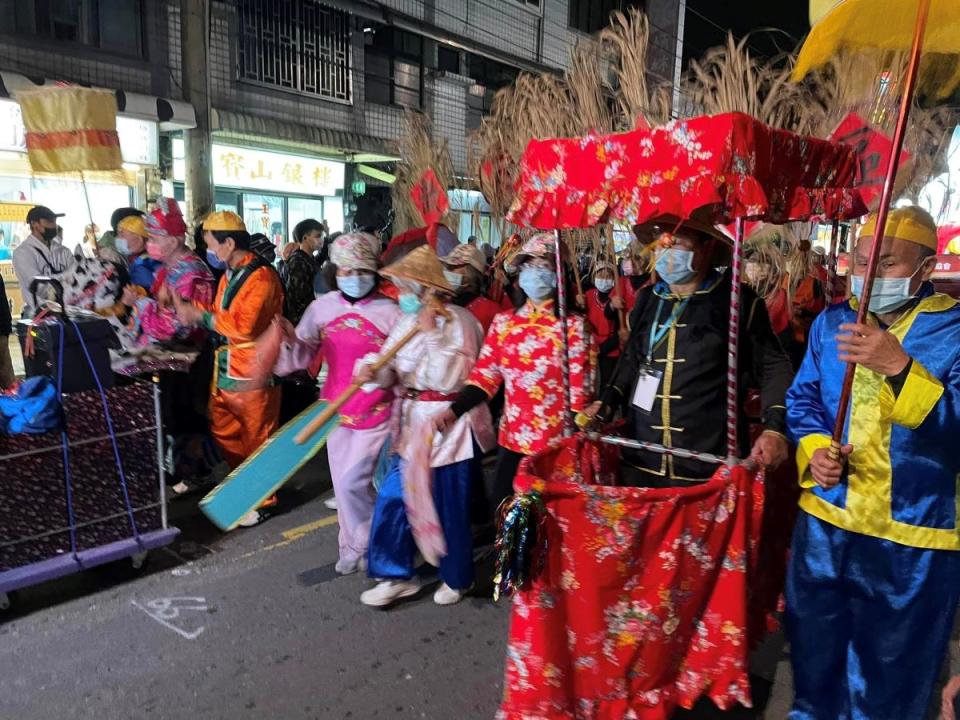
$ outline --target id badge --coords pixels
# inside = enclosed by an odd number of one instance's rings
[[[650,413],[653,408],[660,386],[663,375],[662,371],[656,369],[649,365],[641,365],[632,398],[632,407],[646,413]]]

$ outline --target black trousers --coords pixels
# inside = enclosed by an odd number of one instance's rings
[[[493,476],[486,478],[488,510],[489,515],[496,521],[496,514],[503,500],[513,494],[513,484],[520,462],[527,456],[501,447],[498,450]]]

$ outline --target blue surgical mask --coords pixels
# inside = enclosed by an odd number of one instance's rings
[[[337,286],[343,294],[351,298],[358,299],[362,298],[369,294],[373,289],[375,285],[375,276],[368,274],[337,277]]]
[[[519,275],[519,285],[527,297],[535,301],[542,301],[550,298],[557,287],[557,277],[554,271],[538,267],[523,267]]]
[[[869,311],[880,315],[894,312],[910,302],[914,296],[910,289],[912,278],[922,269],[922,264],[911,276],[899,278],[891,278],[879,277],[874,279],[869,306]],[[864,275],[853,275],[851,282],[852,294],[859,299],[862,295],[864,286]]]
[[[417,314],[421,309],[423,304],[419,297],[413,293],[403,293],[399,295],[398,302],[399,306],[403,313],[408,314]]]
[[[614,286],[614,282],[611,280],[603,279],[599,279],[595,281],[595,286],[597,290],[601,293],[608,293],[612,290]]]
[[[221,270],[225,269],[227,267],[227,263],[219,258],[213,250],[207,248],[206,254],[208,262],[213,268]]]
[[[693,268],[694,252],[674,247],[661,250],[657,256],[655,268],[659,278],[668,284],[682,284],[689,281],[696,276],[696,272]]]
[[[131,254],[129,246],[127,241],[124,237],[120,236],[115,236],[115,246],[118,252],[125,256],[129,256]]]

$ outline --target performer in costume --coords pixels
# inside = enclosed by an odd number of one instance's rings
[[[483,281],[486,268],[486,260],[482,251],[473,244],[461,244],[440,261],[445,265],[444,275],[456,292],[455,303],[469,310],[480,323],[484,333],[488,331],[495,315],[501,311],[501,306],[483,295]]]
[[[213,304],[191,304],[175,297],[179,321],[190,326],[199,325],[216,334],[220,344],[216,350],[212,398],[210,404],[211,431],[230,469],[238,466],[264,442],[277,427],[280,401],[279,391],[269,378],[263,383],[251,381],[251,375],[257,374],[257,349],[254,343],[269,327],[274,318],[282,312],[283,293],[279,277],[274,269],[249,250],[250,237],[241,218],[233,211],[214,212],[203,221],[208,258],[212,265],[224,268]],[[246,528],[264,519],[258,511],[252,511],[239,523]],[[272,498],[266,505],[275,504]]]
[[[960,455],[950,441],[960,432],[960,308],[954,299],[935,293],[929,280],[935,266],[937,227],[925,211],[912,207],[892,211],[887,222],[867,325],[856,325],[856,299],[830,307],[814,321],[805,359],[788,396],[788,427],[796,444],[802,494],[787,580],[787,618],[795,691],[791,720],[891,719],[923,718],[944,656],[960,594],[960,526],[957,514]],[[858,363],[841,461],[831,459],[829,448],[847,361]],[[877,221],[871,219],[863,228],[852,271],[852,292],[859,298]]]
[[[660,282],[640,293],[630,321],[631,333],[623,356],[609,385],[602,390],[598,417],[607,422],[626,399],[634,408],[634,436],[637,440],[722,456],[726,455],[726,407],[730,278],[714,270],[714,257],[724,236],[708,222],[663,218],[660,227],[676,231],[657,233],[656,270]],[[747,287],[742,288],[740,358],[742,396],[750,385],[760,387],[765,432],[757,439],[752,452],[768,468],[778,467],[787,457],[784,416],[786,391],[793,375],[790,363],[771,328],[763,302]],[[703,461],[644,451],[623,451],[625,481],[636,485],[670,486],[711,477],[716,467]],[[750,450],[746,417],[741,412],[740,453],[746,455]],[[642,398],[634,389],[641,374],[652,379],[643,385]]]
[[[290,323],[278,320],[284,325],[287,342],[282,349],[275,372],[280,375],[307,369],[319,353],[323,354],[328,370],[321,397],[333,401],[351,383],[357,361],[379,351],[401,315],[398,305],[377,292],[380,243],[373,235],[353,233],[339,236],[329,246],[330,260],[335,266],[339,292],[326,293],[309,305],[295,331]],[[356,572],[366,554],[376,494],[372,484],[377,459],[389,434],[393,394],[391,390],[379,390],[371,393],[359,392],[339,410],[340,423],[328,436],[326,447],[337,506],[339,526],[339,557],[335,570],[342,575]]]
[[[626,328],[620,328],[620,312],[624,307],[622,299],[611,294],[614,288],[615,277],[615,269],[607,264],[598,264],[593,275],[593,287],[585,293],[586,316],[598,344],[599,387],[604,387],[612,377],[620,356],[620,351],[628,336]]]
[[[131,284],[142,289],[142,296],[146,296],[152,287],[157,273],[162,265],[161,261],[151,258],[147,253],[146,243],[148,235],[143,213],[129,215],[121,219],[116,226],[115,241],[116,248],[125,259],[129,270]]]
[[[420,587],[414,575],[415,540],[405,504],[414,500],[405,496],[404,473],[409,471],[413,443],[423,440],[432,416],[447,409],[474,367],[483,337],[479,323],[468,311],[447,301],[454,294],[435,252],[424,244],[380,272],[397,287],[402,316],[381,351],[385,353],[414,327],[421,328],[375,379],[368,365],[361,366],[357,378],[381,388],[395,387],[400,394],[397,443],[398,454],[378,494],[372,525],[368,557],[368,574],[382,582],[361,595],[362,603],[372,606],[386,606],[398,599],[416,594]],[[434,602],[443,606],[458,602],[474,582],[470,514],[471,484],[481,479],[480,461],[482,454],[493,447],[494,437],[488,409],[483,405],[466,414],[431,444],[428,461],[432,472],[432,497],[447,552],[439,561],[440,588],[434,593]],[[436,310],[437,303],[442,304],[443,315]]]
[[[199,343],[207,333],[179,324],[172,302],[175,298],[207,306],[211,302],[214,290],[214,280],[207,266],[186,245],[185,236],[188,229],[175,199],[162,197],[157,200],[156,207],[146,218],[147,240],[146,248],[150,258],[163,264],[156,273],[149,297],[137,300],[134,312],[134,326],[142,344],[173,341]]]
[[[546,448],[551,441],[563,435],[566,400],[562,371],[560,322],[555,313],[557,280],[555,260],[555,242],[552,234],[540,233],[526,242],[512,263],[519,268],[519,285],[528,299],[519,309],[497,314],[488,332],[478,361],[463,390],[449,411],[435,417],[434,426],[440,432],[469,411],[495,396],[501,384],[505,384],[505,404],[499,432],[499,451],[493,482],[487,493],[490,508],[495,511],[503,499],[512,493],[513,480],[521,460]],[[570,398],[573,412],[579,411],[592,399],[596,351],[582,316],[570,315],[567,319],[569,358]]]

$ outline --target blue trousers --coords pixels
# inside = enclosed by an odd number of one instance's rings
[[[790,720],[923,720],[946,653],[960,594],[960,552],[920,549],[840,529],[801,511],[796,525],[786,587],[786,630],[789,639],[795,694]]]
[[[447,555],[441,558],[438,570],[441,580],[453,589],[465,590],[472,585],[474,577],[470,503],[471,497],[471,484],[481,476],[480,454],[476,452],[474,458],[433,469],[433,491],[434,501],[447,546]],[[410,579],[414,574],[415,543],[405,510],[402,485],[402,462],[397,455],[378,493],[374,510],[368,553],[368,576],[380,579]]]

